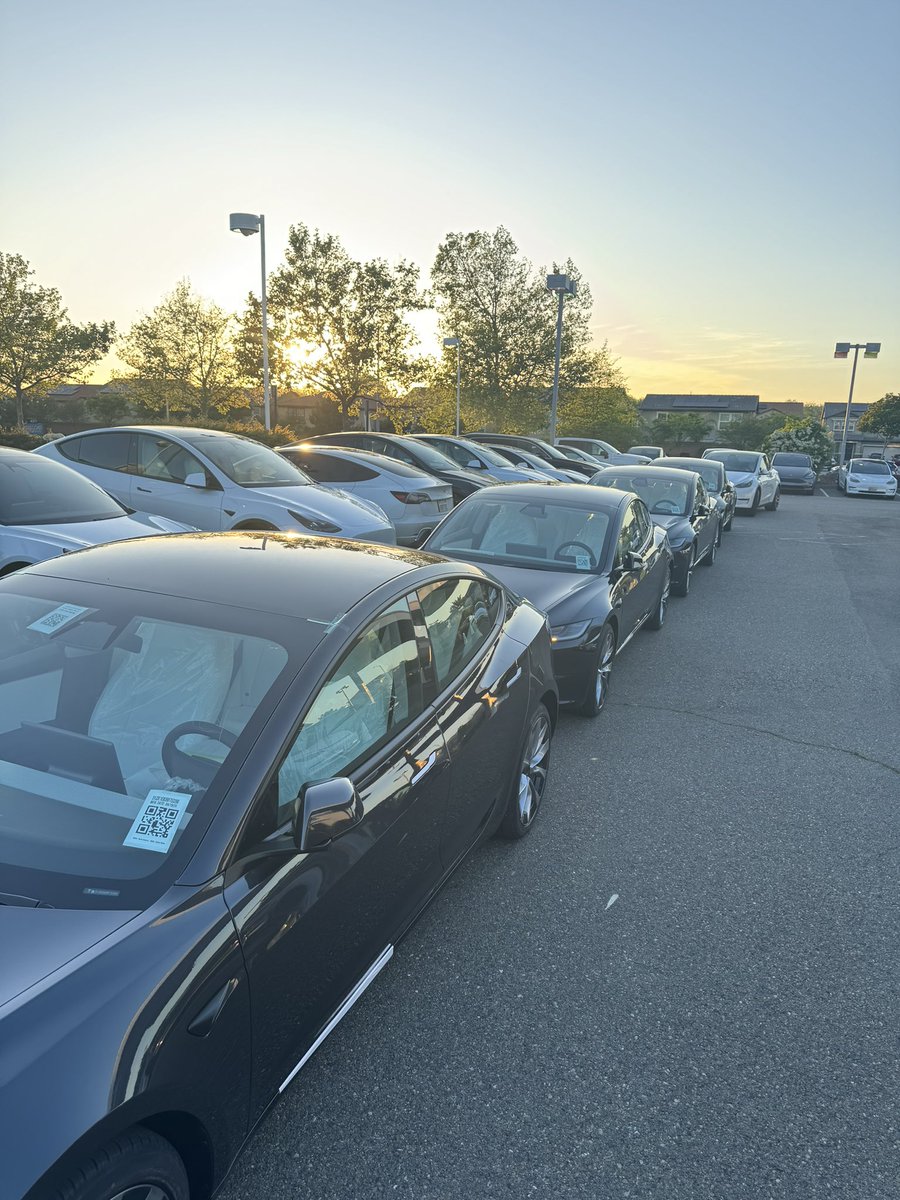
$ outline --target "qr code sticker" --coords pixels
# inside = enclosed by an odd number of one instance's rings
[[[123,843],[123,845],[165,853],[170,849],[191,796],[187,794],[151,790],[141,807]]]
[[[64,604],[59,606],[28,626],[29,629],[49,635],[88,611],[87,608],[71,604]]]

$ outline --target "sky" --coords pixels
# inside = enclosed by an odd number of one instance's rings
[[[122,333],[186,276],[199,293],[234,311],[259,284],[259,242],[228,232],[229,211],[265,213],[269,269],[280,262],[292,222],[337,234],[353,256],[413,260],[426,274],[446,233],[505,226],[536,266],[572,258],[594,294],[592,332],[618,359],[631,392],[728,392],[814,404],[846,400],[850,364],[832,359],[835,341],[884,343],[879,359],[860,361],[854,399],[868,402],[900,387],[900,5],[894,0],[752,0],[566,0],[565,4],[484,0],[291,1],[157,0],[151,5],[102,0],[0,0],[4,71],[0,120],[0,249],[28,258],[39,283],[58,287],[74,321],[114,320]],[[426,350],[435,331],[426,319],[421,326]]]

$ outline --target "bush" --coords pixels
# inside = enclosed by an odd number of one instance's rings
[[[246,437],[271,447],[275,447],[295,443],[303,438],[296,431],[288,426],[278,425],[267,431],[263,425],[255,422],[217,422],[208,420],[203,422],[202,428],[227,432]]]
[[[0,445],[25,450],[32,450],[43,443],[44,439],[39,436],[31,434],[20,428],[0,428]]]
[[[835,441],[820,422],[812,417],[797,421],[789,420],[783,428],[772,433],[765,439],[764,450],[769,455],[777,451],[806,453],[811,456],[816,472],[821,473],[830,462],[835,452]]]

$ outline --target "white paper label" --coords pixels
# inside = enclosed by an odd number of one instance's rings
[[[589,556],[583,555],[576,555],[576,566],[578,570],[591,570],[591,560]]]
[[[149,792],[122,845],[165,853],[170,849],[188,803],[192,798],[190,794],[154,790]]]
[[[71,604],[63,604],[28,626],[31,630],[47,634],[53,633],[88,611],[87,608]]]

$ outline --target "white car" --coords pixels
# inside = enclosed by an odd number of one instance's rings
[[[837,482],[839,489],[844,491],[847,496],[855,495],[886,496],[893,499],[897,495],[898,482],[886,461],[874,459],[852,458],[839,468]]]
[[[67,467],[21,450],[0,447],[0,577],[23,567],[91,546],[122,540],[189,531],[191,527],[162,517],[132,512],[108,495],[99,487]]]
[[[301,469],[261,443],[231,433],[191,428],[160,426],[134,426],[86,432],[66,437],[37,448],[32,453],[60,461],[93,481],[130,508],[173,518],[207,531],[242,529],[274,529],[394,544],[397,538],[391,521],[377,505],[317,486]]]
[[[779,474],[772,468],[766,455],[758,452],[719,448],[705,449],[701,457],[720,461],[725,468],[726,476],[735,488],[737,510],[747,510],[754,517],[762,506],[772,512],[778,508],[781,492]]]
[[[556,444],[562,451],[567,446],[587,453],[598,460],[602,466],[613,465],[645,465],[653,460],[650,457],[642,454],[628,453],[619,451],[609,443],[597,438],[565,437],[556,439]]]

